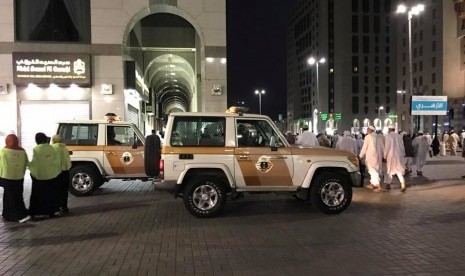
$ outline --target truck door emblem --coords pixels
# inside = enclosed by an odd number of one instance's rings
[[[134,159],[130,152],[124,152],[121,157],[120,160],[123,164],[128,165],[132,163]]]
[[[255,165],[257,169],[258,170],[263,173],[266,173],[270,171],[273,166],[272,162],[271,162],[269,157],[265,156],[261,156],[258,160],[256,164]]]

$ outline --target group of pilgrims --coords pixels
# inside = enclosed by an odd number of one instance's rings
[[[377,193],[383,189],[383,181],[385,189],[391,189],[391,184],[393,180],[393,176],[397,175],[400,183],[400,188],[403,193],[408,189],[403,176],[411,174],[414,169],[419,177],[423,175],[422,169],[426,162],[428,153],[437,155],[439,151],[435,149],[435,141],[437,142],[439,149],[439,143],[436,139],[433,141],[430,135],[424,135],[422,131],[418,131],[413,139],[410,135],[403,131],[398,133],[395,126],[388,126],[388,133],[384,134],[380,131],[376,131],[375,127],[369,125],[366,135],[362,134],[352,135],[350,131],[344,131],[342,136],[336,135],[329,137],[323,133],[316,135],[304,126],[302,134],[295,136],[289,132],[286,135],[287,140],[292,144],[303,146],[316,146],[331,147],[336,149],[350,152],[359,157],[360,161],[360,170],[362,177],[360,185],[364,186],[365,173],[368,172],[370,179],[370,184],[365,187],[371,189]],[[455,147],[450,146],[451,150]]]
[[[71,167],[71,163],[69,153],[59,135],[54,135],[51,139],[43,133],[37,133],[35,136],[35,141],[37,145],[33,148],[32,160],[30,161],[25,150],[19,146],[19,142],[18,137],[14,134],[9,134],[5,139],[5,147],[0,150],[0,185],[4,188],[3,199],[3,208],[2,217],[7,221],[24,223],[32,218],[36,218],[56,217],[69,212],[67,201],[68,197],[69,170]],[[29,169],[32,182],[29,209],[26,208],[23,197],[25,169]]]

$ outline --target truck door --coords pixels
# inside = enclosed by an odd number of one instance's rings
[[[105,157],[104,162],[105,171],[112,171],[116,175],[145,175],[144,162],[144,148],[141,141],[138,138],[133,129],[130,125],[126,125],[108,124],[106,130],[106,145],[104,148]],[[137,147],[133,150],[134,140]]]
[[[292,157],[290,149],[285,146],[280,137],[268,121],[263,119],[244,119],[238,118],[236,121],[236,134],[235,165],[235,173],[236,185],[239,187],[262,186],[292,186],[293,164]],[[275,145],[270,145],[271,141],[276,141]]]

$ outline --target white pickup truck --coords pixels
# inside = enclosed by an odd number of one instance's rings
[[[174,113],[169,116],[161,156],[162,169],[160,175],[164,182],[170,182],[176,185],[176,196],[181,196],[187,209],[196,217],[208,217],[217,215],[225,204],[227,195],[237,198],[248,192],[260,193],[281,192],[293,194],[301,199],[309,199],[316,208],[327,214],[335,214],[344,211],[350,204],[352,197],[352,183],[355,187],[360,181],[358,158],[351,153],[320,147],[305,148],[290,146],[284,137],[278,130],[272,120],[266,116],[242,113],[239,108],[233,108],[227,113]]]

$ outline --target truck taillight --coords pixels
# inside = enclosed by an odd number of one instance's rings
[[[162,159],[160,159],[159,164],[159,171],[162,172],[164,171],[164,160]]]
[[[160,159],[159,164],[159,173],[158,178],[159,180],[163,180],[164,178],[164,160],[162,159]]]

